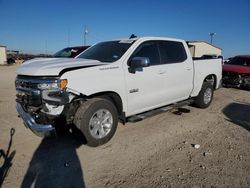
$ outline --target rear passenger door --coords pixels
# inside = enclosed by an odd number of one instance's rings
[[[163,93],[165,93],[165,101],[169,103],[172,102],[176,102],[188,98],[192,90],[193,86],[193,64],[192,59],[188,58],[187,53],[186,55],[186,50],[182,42],[174,41],[158,41],[160,55],[162,67],[162,82],[164,82]]]

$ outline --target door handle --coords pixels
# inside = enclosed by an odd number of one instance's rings
[[[188,67],[186,67],[186,70],[190,71],[192,68]]]

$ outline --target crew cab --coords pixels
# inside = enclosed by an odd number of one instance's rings
[[[16,69],[17,75],[15,83],[17,92],[16,103],[16,108],[25,125],[29,128],[36,134],[40,136],[47,136],[55,133],[57,126],[62,126],[62,123],[58,125],[58,120],[67,125],[74,125],[84,136],[88,146],[97,146],[108,142],[113,136],[115,132],[119,121],[126,123],[129,119],[154,110],[176,104],[182,101],[192,100],[197,107],[204,108],[209,106],[213,98],[213,91],[219,88],[222,75],[222,70],[221,59],[205,59],[193,60],[189,51],[187,44],[184,40],[158,37],[132,37],[134,38],[123,39],[101,42],[91,47],[74,59],[58,58],[36,59],[28,61]]]
[[[249,89],[250,87],[250,55],[241,55],[237,56],[233,57],[235,58],[230,58],[230,60],[229,61],[224,63],[223,68],[223,86],[228,87],[239,87]]]

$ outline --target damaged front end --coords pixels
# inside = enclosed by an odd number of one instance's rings
[[[18,75],[15,82],[16,90],[17,91],[16,98],[16,108],[26,127],[32,130],[36,135],[41,136],[47,136],[52,135],[56,133],[55,126],[57,122],[70,122],[72,108],[69,107],[72,100],[77,96],[67,90],[67,79],[62,80],[57,77],[38,77],[24,76]]]
[[[234,87],[241,88],[239,87],[246,88],[250,88],[250,74],[243,74],[231,72],[225,72],[224,70],[223,74],[222,83],[224,87]]]

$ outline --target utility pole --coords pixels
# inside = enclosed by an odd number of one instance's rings
[[[211,32],[210,34],[209,32],[210,38],[210,43],[212,44],[213,43],[213,39],[216,34],[215,32]]]
[[[70,44],[70,29],[68,29],[68,34],[67,38],[68,36],[68,42],[67,40],[68,46],[69,48]]]
[[[87,37],[88,31],[85,25],[84,32],[84,46],[88,45],[87,44]]]
[[[47,40],[45,40],[45,55],[47,56],[48,55],[47,46]]]

